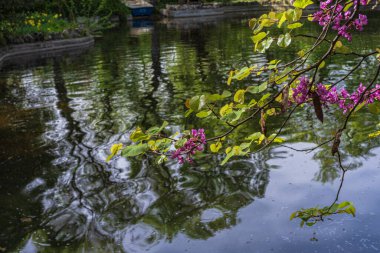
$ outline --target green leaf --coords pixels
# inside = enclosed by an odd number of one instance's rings
[[[263,47],[266,49],[268,49],[271,45],[274,40],[272,37],[270,37],[268,38],[262,42]]]
[[[355,109],[354,112],[356,112],[363,108],[366,104],[366,102],[364,102],[360,103]]]
[[[232,81],[235,71],[230,71],[229,74],[228,81],[227,79],[227,84],[228,86],[231,85]]]
[[[288,33],[284,34],[286,35],[280,35],[277,42],[278,46],[282,47],[286,47],[289,46],[292,40],[291,35]]]
[[[338,204],[337,208],[339,209],[343,209],[345,207],[352,205],[352,202],[347,201],[343,201],[345,202],[340,202],[342,203]]]
[[[232,94],[230,91],[224,90],[221,96],[224,98],[230,97]]]
[[[150,139],[150,135],[145,134],[141,129],[142,128],[138,127],[131,133],[130,138],[133,142],[136,142],[144,140],[148,140]]]
[[[259,42],[264,39],[267,35],[267,33],[265,32],[261,32],[256,35],[252,36],[253,43],[255,43],[255,44]]]
[[[281,60],[275,60],[277,59],[270,61],[268,64],[268,65],[267,69],[271,70],[273,69],[277,69],[277,66],[280,61],[281,63]]]
[[[127,147],[123,149],[121,155],[125,157],[130,157],[137,156],[144,153],[149,150],[148,144],[144,143],[143,145],[142,143],[140,144],[127,146]]]
[[[297,8],[303,9],[312,4],[313,4],[313,1],[309,0],[296,0],[293,2],[293,6]]]
[[[158,149],[159,150],[163,152],[167,152],[169,148],[172,144],[172,141],[168,139],[164,138],[166,139],[160,139],[156,141],[156,145]]]
[[[267,88],[267,84],[266,82],[258,86],[251,86],[247,87],[246,91],[253,94],[259,93],[265,91]]]
[[[261,135],[257,142],[259,145],[265,140],[265,136],[266,135],[262,134]]]
[[[333,207],[332,205],[329,211],[329,213],[333,213],[337,211],[339,209],[339,205],[338,204],[334,204]]]
[[[107,157],[106,162],[109,162],[118,152],[120,150],[123,148],[123,144],[121,143],[116,144],[112,145],[112,147],[110,149],[111,154]]]
[[[207,99],[205,95],[200,95],[202,96],[195,96],[190,99],[189,104],[190,109],[196,112],[202,109],[206,103]]]
[[[234,153],[231,151],[230,151],[221,163],[222,166],[226,164],[228,161],[228,160],[234,156]]]
[[[276,109],[275,108],[271,108],[271,109],[266,110],[266,114],[270,116],[271,116],[275,115],[276,111]]]
[[[265,40],[264,40],[261,42],[255,44],[255,51],[260,52],[258,53],[263,53],[268,49],[269,49],[274,39],[271,37],[270,37]]]
[[[265,93],[267,94],[264,94],[258,102],[258,106],[260,107],[264,105],[269,97],[270,97],[271,94],[269,93]]]
[[[177,150],[178,148],[183,147],[183,146],[187,141],[187,139],[185,138],[180,138],[182,139],[177,140],[174,145]]]
[[[380,136],[380,130],[369,134],[368,137],[370,138],[374,138]]]
[[[190,109],[185,112],[185,117],[189,117],[190,115],[193,111],[194,110]]]
[[[168,158],[164,155],[160,155],[162,156],[157,157],[156,162],[157,164],[161,164],[165,162],[167,159]]]
[[[241,116],[244,111],[242,108],[241,110],[233,111],[232,110],[228,113],[224,115],[221,119],[228,122],[231,122],[239,120]]]
[[[219,112],[222,117],[232,111],[232,109],[230,105],[228,104],[225,105],[221,108]]]
[[[276,84],[280,84],[286,81],[287,81],[287,80],[289,77],[289,75],[285,75],[282,73],[280,73],[280,75],[275,77],[275,80]]]
[[[352,205],[351,205],[344,210],[347,214],[351,214],[354,218],[356,214],[356,208]]]
[[[160,126],[162,127],[152,127],[147,130],[146,133],[152,135],[157,134],[163,130],[167,125],[168,127],[168,122],[166,121],[164,121],[162,125]]]
[[[258,132],[254,133],[244,139],[254,141],[259,139],[262,134],[261,132]]]
[[[249,149],[251,145],[251,142],[244,142],[246,143],[241,143],[240,146],[241,150],[243,150],[245,152],[249,152],[250,150]]]
[[[240,89],[240,90],[237,91],[234,96],[234,102],[242,104],[244,103],[244,100],[245,90]]]
[[[209,116],[212,112],[211,110],[204,110],[199,112],[195,115],[199,118],[205,118]]]
[[[249,20],[249,26],[251,29],[255,27],[257,23],[257,19],[255,18],[253,18]]]
[[[211,152],[216,153],[222,148],[222,143],[220,142],[216,142],[218,143],[214,143],[210,145],[210,148]]]
[[[298,212],[298,211],[294,212],[290,215],[290,220],[293,220],[296,216]]]
[[[303,13],[302,9],[296,8],[292,11],[294,12],[293,20],[294,22],[299,20],[300,19],[301,19]]]
[[[231,157],[236,156],[240,156],[245,155],[248,153],[244,151],[243,151],[240,146],[234,146],[233,148],[229,147],[226,150],[227,155],[223,161],[221,162],[221,166],[222,165],[226,164]]]
[[[146,133],[152,135],[156,134],[160,132],[160,128],[155,126],[156,127],[152,127],[147,130]]]
[[[276,137],[273,141],[275,143],[282,143],[286,140],[285,139],[280,137]]]
[[[197,112],[199,108],[200,99],[199,96],[195,96],[191,98],[189,102],[189,106],[191,110]]]
[[[284,11],[284,14],[286,18],[287,21],[289,22],[293,22],[294,16],[295,14],[293,10],[292,9],[288,9],[285,13]]]
[[[212,94],[207,96],[207,101],[209,102],[213,102],[218,101],[231,96],[231,92],[225,90],[222,94]]]
[[[260,23],[260,27],[270,27],[274,24],[275,24],[277,20],[276,15],[274,12],[270,12],[269,14],[263,14],[259,19]]]
[[[285,13],[283,13],[280,19],[278,24],[278,28],[281,28],[282,24],[286,21],[286,17]]]
[[[238,73],[237,71],[236,75],[232,78],[239,80],[242,80],[248,76],[250,75],[252,69],[247,67],[242,68]]]
[[[320,69],[324,68],[326,64],[325,61],[322,61],[320,65],[319,64],[318,69]]]
[[[305,56],[305,52],[303,49],[298,52],[297,53],[298,56],[300,57],[304,57]]]
[[[343,10],[344,10],[344,12],[348,11],[353,5],[353,2],[348,3],[346,6],[345,6]]]
[[[253,99],[249,102],[248,106],[249,108],[254,107],[257,103],[258,102],[254,99]]]
[[[297,23],[290,24],[286,27],[289,29],[295,29],[303,26],[303,24],[299,22],[295,22]]]

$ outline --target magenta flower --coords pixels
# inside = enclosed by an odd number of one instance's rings
[[[191,156],[196,154],[195,153],[198,151],[202,151],[204,150],[204,146],[206,143],[206,136],[204,130],[205,129],[192,129],[191,131],[191,135],[190,137],[183,146],[174,151],[171,156],[172,159],[177,159],[179,164],[183,164],[185,161],[189,163],[192,163],[193,161]]]
[[[320,3],[320,10],[313,14],[313,21],[318,22],[320,26],[326,28],[331,24],[332,29],[338,31],[338,35],[339,35],[345,38],[349,41],[353,40],[352,39],[351,30],[355,29],[362,32],[364,26],[368,24],[368,20],[366,15],[359,14],[358,18],[354,20],[350,20],[352,17],[352,10],[356,8],[359,0],[355,0],[352,8],[348,10],[344,11],[344,7],[340,4],[336,5],[332,4],[332,0],[327,0]],[[367,5],[367,0],[360,0],[359,5]]]
[[[296,103],[301,104],[305,102],[308,98],[308,93],[309,79],[306,77],[303,77],[299,78],[300,83],[297,87],[292,89],[293,91],[293,98]]]
[[[355,105],[364,102],[368,104],[374,103],[376,101],[380,101],[380,84],[377,84],[373,89],[366,91],[367,88],[361,83],[360,83],[357,89],[353,92],[350,95],[344,87],[338,91],[336,87],[329,89],[323,84],[318,84],[315,91],[318,95],[322,104],[326,107],[330,105],[338,105],[339,108],[343,110],[343,113],[346,113],[353,109]],[[295,88],[293,88],[293,99],[295,103],[300,104],[305,103],[311,100],[311,94],[308,94],[308,90],[309,80],[305,77],[301,77],[299,85]]]

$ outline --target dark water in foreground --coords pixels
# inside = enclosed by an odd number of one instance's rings
[[[347,173],[340,199],[353,201],[357,209],[357,217],[338,215],[312,227],[300,228],[298,221],[289,221],[289,215],[298,208],[329,205],[334,198],[339,184],[340,172],[330,155],[328,147],[309,154],[299,153],[283,147],[275,147],[250,157],[232,161],[224,167],[219,166],[220,158],[212,157],[194,167],[179,168],[175,163],[157,167],[151,159],[142,160],[118,158],[109,165],[104,162],[111,143],[127,141],[127,132],[138,125],[147,127],[169,121],[175,131],[193,126],[194,121],[183,117],[185,99],[201,92],[220,92],[226,88],[226,77],[229,69],[255,63],[260,64],[277,57],[289,59],[291,54],[302,49],[307,41],[298,38],[296,44],[284,51],[273,51],[265,55],[254,55],[245,18],[185,21],[174,23],[147,23],[140,29],[124,27],[110,31],[89,50],[78,55],[58,57],[7,65],[0,72],[0,251],[29,252],[211,252],[375,252],[380,251],[380,139],[367,140],[367,135],[379,121],[380,117],[364,109],[354,117],[344,138],[344,163],[352,169]],[[298,113],[285,130],[284,135],[292,147],[299,148],[312,146],[328,138],[340,123],[333,120],[334,110],[328,113],[324,128],[317,122],[310,107]],[[372,17],[369,26],[359,37],[354,38],[353,47],[364,46],[363,52],[380,46],[380,18]],[[321,78],[325,82],[338,80],[358,61],[341,57],[328,69],[324,69]],[[357,72],[345,85],[351,87],[368,78],[374,70],[376,62],[367,60],[365,69]],[[310,26],[304,28],[303,33],[313,33],[318,28]],[[273,122],[274,127],[282,122]]]

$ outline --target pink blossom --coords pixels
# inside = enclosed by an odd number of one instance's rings
[[[174,151],[171,156],[172,159],[177,159],[179,164],[183,164],[185,161],[189,163],[193,163],[191,156],[196,154],[197,151],[202,151],[204,150],[204,146],[206,143],[206,138],[205,134],[204,129],[192,129],[191,131],[191,135],[190,137],[183,146]]]

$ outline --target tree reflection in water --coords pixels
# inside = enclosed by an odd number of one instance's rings
[[[44,194],[43,201],[45,209],[46,221],[44,225],[48,242],[59,245],[70,243],[72,245],[85,239],[88,247],[95,246],[105,249],[114,245],[120,245],[128,252],[138,252],[147,250],[164,239],[169,241],[180,232],[194,239],[206,239],[213,236],[218,231],[232,227],[238,223],[237,213],[239,209],[251,203],[254,199],[263,197],[268,183],[268,167],[265,162],[269,158],[262,154],[252,159],[231,162],[227,168],[218,167],[219,160],[204,161],[197,166],[178,169],[173,166],[155,166],[152,160],[146,159],[141,162],[135,161],[128,162],[121,157],[116,163],[125,165],[118,168],[109,167],[106,171],[111,174],[105,185],[102,176],[91,164],[83,165],[70,173],[76,173],[76,178],[77,187],[72,187],[72,178],[66,173],[59,179],[57,185]]]

